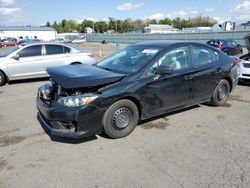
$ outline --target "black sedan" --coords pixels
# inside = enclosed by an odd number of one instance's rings
[[[43,86],[39,89],[36,102],[40,121],[54,135],[73,138],[78,138],[85,137],[104,132],[109,136],[113,138],[120,138],[129,135],[135,128],[139,121],[208,101],[211,105],[218,106],[222,105],[227,101],[229,94],[236,85],[238,80],[239,68],[239,61],[208,45],[197,43],[178,43],[156,42],[149,42],[132,45],[127,47],[105,59],[93,66],[76,64],[59,67],[49,68],[47,71],[51,78],[51,83]]]

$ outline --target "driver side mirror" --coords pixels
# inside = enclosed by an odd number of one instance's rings
[[[17,54],[12,57],[12,58],[18,61],[20,57],[19,54]]]
[[[159,66],[157,70],[156,69],[156,74],[171,74],[173,72],[173,68],[166,66]]]

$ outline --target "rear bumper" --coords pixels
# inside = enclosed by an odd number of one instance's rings
[[[38,118],[40,122],[47,130],[53,136],[77,139],[80,138],[84,138],[98,134],[102,131],[102,117],[105,111],[103,109],[92,106],[88,106],[73,108],[63,106],[59,104],[55,104],[51,106],[49,106],[42,101],[38,96],[36,100],[36,104],[38,111]]]
[[[240,72],[239,79],[242,80],[249,80],[250,82],[250,62],[245,60],[241,60]]]
[[[239,79],[244,80],[242,79],[246,80],[249,80],[250,82],[250,68],[245,68],[241,67],[240,72]]]

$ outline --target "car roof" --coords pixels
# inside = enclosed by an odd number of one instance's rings
[[[212,39],[208,41],[220,41],[224,42],[229,41],[235,41],[232,39]]]
[[[36,41],[34,42],[29,42],[20,44],[19,46],[22,47],[37,45],[58,45],[67,47],[72,49],[73,50],[79,51],[80,50],[70,45],[64,44],[66,43],[51,42],[46,42]]]
[[[160,41],[152,41],[148,42],[143,42],[131,45],[134,46],[142,46],[155,47],[164,48],[175,45],[182,44],[190,45],[193,44],[197,44],[206,45],[206,44],[198,42],[176,42]]]
[[[29,42],[20,44],[20,46],[27,46],[32,45],[36,45],[41,44],[39,45],[49,44],[56,45],[60,45],[69,46],[62,43],[54,42],[43,42],[37,41],[35,42]]]
[[[34,42],[28,43],[30,42],[26,43],[23,43],[18,45],[19,47],[20,48],[32,46],[37,45],[47,45],[45,44],[50,45],[55,45],[64,46],[69,48],[73,51],[71,52],[78,52],[83,51],[73,46],[62,43],[54,42],[44,42],[36,41],[38,42]]]

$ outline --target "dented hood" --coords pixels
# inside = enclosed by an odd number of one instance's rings
[[[47,68],[47,72],[53,80],[59,84],[61,86],[67,89],[79,88],[88,87],[92,87],[110,84],[118,81],[124,77],[124,75],[105,70],[94,66],[88,65],[77,64],[75,65],[68,65],[64,66]]]

